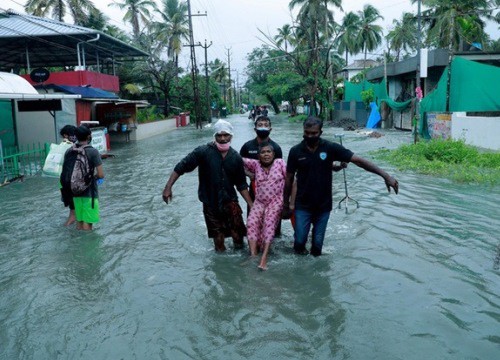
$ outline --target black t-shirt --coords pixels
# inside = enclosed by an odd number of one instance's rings
[[[256,138],[248,141],[244,144],[240,150],[240,155],[245,158],[256,159],[254,160],[259,160],[258,154],[259,148],[259,144]],[[275,158],[283,158],[282,149],[277,143],[270,139],[266,141],[273,146],[275,154]]]
[[[291,148],[288,158],[287,165],[287,172],[297,174],[297,192],[295,204],[295,209],[317,212],[332,211],[332,165],[333,161],[348,162],[352,159],[353,153],[339,144],[322,139],[320,139],[320,144],[314,153],[308,150],[304,141]]]
[[[234,187],[240,191],[248,188],[242,158],[233,148],[230,148],[224,160],[221,154],[213,143],[210,143],[196,148],[175,166],[174,171],[181,175],[187,172],[191,172],[198,166],[199,187],[198,185],[198,197],[201,202],[215,209],[219,208],[224,203],[230,201],[239,201]]]
[[[90,146],[85,145],[85,150],[91,169],[94,169],[94,173],[96,171],[95,169],[100,165],[102,165],[102,159],[100,154],[98,150]],[[80,195],[77,197],[91,197],[98,198],[98,190],[97,179],[96,176],[90,186]],[[67,154],[71,149],[71,148],[66,151]]]

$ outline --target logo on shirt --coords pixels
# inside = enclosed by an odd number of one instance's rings
[[[319,155],[319,156],[321,160],[325,160],[327,157],[327,153],[325,152],[321,152]]]

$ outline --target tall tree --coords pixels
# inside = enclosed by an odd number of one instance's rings
[[[25,11],[29,14],[44,17],[50,14],[56,20],[63,22],[69,8],[75,24],[80,25],[87,20],[89,13],[94,11],[98,11],[91,0],[27,0],[25,7]]]
[[[383,31],[380,25],[375,24],[376,21],[383,18],[375,7],[369,4],[364,6],[362,11],[358,11],[358,15],[360,19],[360,27],[357,38],[357,41],[361,48],[364,52],[364,68],[366,68],[367,53],[376,49],[382,42],[382,33]]]
[[[152,0],[122,0],[122,2],[114,2],[109,4],[108,6],[113,6],[117,7],[121,10],[127,10],[123,18],[124,22],[130,22],[132,25],[134,39],[139,39],[141,32],[141,21],[143,25],[149,24],[151,16],[150,10],[157,10],[156,3]]]
[[[360,51],[360,47],[356,40],[357,40],[357,35],[360,28],[360,18],[356,13],[352,12],[348,12],[344,17],[340,26],[340,32],[337,38],[338,45],[338,49],[339,53],[345,53],[345,58],[346,66],[349,65],[348,60],[348,55],[351,54],[352,55]]]
[[[486,25],[484,20],[489,20],[499,23],[498,13],[494,16],[494,11],[498,9],[500,1],[496,0],[422,0],[422,4],[429,8],[422,13],[424,22],[427,28],[427,37],[426,41],[428,45],[454,50],[458,50],[461,42],[464,41],[467,43],[478,42],[484,43],[489,39],[484,30]],[[418,0],[411,0],[414,3]]]
[[[167,54],[174,62],[177,67],[178,65],[178,57],[182,49],[182,40],[189,40],[189,21],[187,11],[188,11],[186,2],[180,2],[177,0],[162,0],[162,8],[160,12],[161,19],[162,21],[154,23],[154,29],[158,34],[159,39],[163,41],[167,44]]]
[[[286,54],[288,51],[288,45],[292,43],[293,41],[294,35],[292,31],[292,28],[290,24],[285,24],[280,28],[276,29],[278,30],[278,34],[275,36],[276,44],[281,47],[284,43],[284,49]]]
[[[300,6],[298,17],[299,28],[297,32],[298,42],[306,48],[301,49],[309,54],[306,63],[301,65],[300,68],[306,71],[305,77],[308,78],[308,95],[310,103],[311,115],[316,115],[316,97],[319,87],[320,64],[322,60],[320,58],[321,48],[324,48],[326,44],[320,43],[321,37],[321,32],[325,32],[328,27],[328,23],[334,23],[333,15],[327,6],[331,5],[341,9],[341,0],[292,0],[289,4],[290,9]],[[328,50],[325,57],[328,64]]]
[[[208,64],[210,77],[222,88],[220,89],[223,95],[224,101],[226,101],[226,90],[230,87],[229,80],[229,72],[226,64],[217,58]]]
[[[414,14],[406,12],[402,15],[401,20],[393,19],[393,27],[386,36],[386,38],[389,44],[389,49],[394,51],[396,54],[396,61],[400,60],[401,51],[405,51],[407,53],[417,49],[417,20]]]

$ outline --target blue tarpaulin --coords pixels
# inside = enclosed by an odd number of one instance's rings
[[[376,128],[379,123],[381,119],[381,115],[380,114],[377,106],[375,102],[371,102],[370,104],[371,110],[370,115],[368,119],[366,127],[371,129]]]
[[[77,94],[81,95],[85,99],[91,98],[104,99],[120,99],[116,94],[101,89],[89,87],[74,86],[60,85],[53,85],[54,88],[69,94]]]

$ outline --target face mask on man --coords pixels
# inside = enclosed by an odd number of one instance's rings
[[[256,133],[259,138],[264,139],[268,137],[270,133],[270,128],[260,127],[255,129]]]
[[[320,136],[314,136],[310,137],[305,135],[303,137],[305,141],[308,146],[313,146],[315,145],[319,142]]]
[[[222,144],[217,142],[215,142],[217,149],[221,152],[225,152],[229,150],[231,144],[230,142]]]

